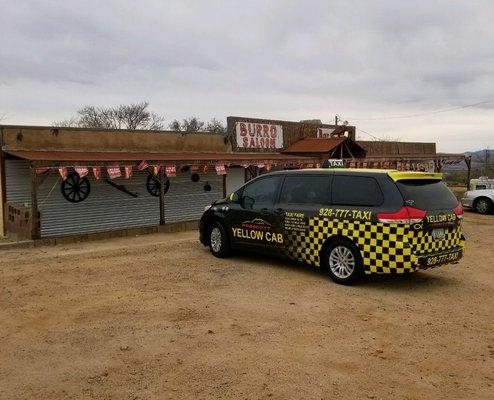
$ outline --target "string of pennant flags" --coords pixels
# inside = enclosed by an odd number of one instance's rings
[[[137,167],[137,171],[151,171],[156,177],[162,168],[167,177],[175,177],[178,172],[187,166],[190,173],[197,173],[201,172],[207,174],[213,166],[217,175],[226,175],[226,167],[234,164],[229,164],[217,163],[213,165],[208,164],[202,165],[195,164],[191,165],[179,165],[178,168],[175,164],[159,165],[151,165],[146,161],[143,160]],[[111,179],[122,177],[129,180],[133,176],[134,168],[132,165],[109,165],[105,167],[98,166],[90,167],[77,165],[72,167],[81,178],[87,176],[91,172],[96,180],[102,179],[105,168],[107,176]],[[353,168],[394,168],[398,170],[434,171],[434,162],[419,163],[417,162],[359,161],[353,160],[347,163],[348,167]],[[69,167],[65,166],[59,167],[42,167],[40,166],[36,168],[36,174],[42,174],[52,169],[57,169],[62,179],[65,180],[69,173]],[[301,163],[282,164],[285,166],[304,168],[321,168],[321,163]],[[254,166],[269,172],[275,164],[271,163],[266,163],[248,164],[246,163],[239,166],[246,168]]]
[[[122,166],[118,165],[109,165],[105,167],[98,166],[90,167],[76,165],[76,166],[71,167],[81,178],[89,175],[91,170],[93,175],[96,180],[100,180],[103,176],[105,168],[107,176],[111,179],[122,177],[129,179],[133,176],[134,168],[132,165],[126,165]],[[175,177],[177,173],[186,165],[177,167],[175,164],[159,165],[150,165],[147,161],[143,161],[137,166],[137,170],[142,171],[146,170],[151,171],[156,177],[162,168],[164,170],[166,177]],[[42,174],[52,169],[57,169],[63,181],[66,180],[69,174],[69,167],[65,166],[57,167],[49,167],[39,166],[35,169],[37,174]],[[209,171],[211,166],[206,164],[202,166],[198,165],[187,165],[188,169],[191,173],[196,173],[201,171],[206,175]],[[218,163],[214,165],[214,169],[217,175],[226,175],[226,165]]]

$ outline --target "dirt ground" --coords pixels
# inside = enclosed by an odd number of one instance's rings
[[[337,286],[323,273],[305,266],[256,256],[239,255],[223,260],[214,259],[197,241],[197,232],[163,234],[0,252],[0,399],[182,399],[492,399],[494,394],[494,217],[467,213],[464,226],[468,238],[466,255],[461,263],[403,277],[367,277],[356,287]]]

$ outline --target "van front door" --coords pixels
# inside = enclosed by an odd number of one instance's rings
[[[281,175],[268,175],[268,176],[257,178],[247,185],[240,191],[236,206],[229,209],[229,220],[230,236],[234,247],[248,247],[257,250],[265,250],[269,251],[276,250],[282,245],[282,239],[279,234],[280,230],[274,207],[278,195],[282,177]]]

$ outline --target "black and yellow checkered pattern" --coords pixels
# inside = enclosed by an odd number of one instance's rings
[[[463,248],[461,228],[459,225],[452,229],[445,229],[445,234],[444,239],[438,240],[434,240],[433,236],[422,231],[415,232],[411,231],[409,237],[415,252],[422,255],[434,252],[446,250],[462,246]]]
[[[444,240],[434,241],[431,234],[426,234],[422,231],[416,232],[404,225],[394,224],[388,224],[366,221],[339,221],[321,217],[309,218],[309,223],[306,231],[287,231],[285,236],[287,256],[295,260],[320,267],[320,256],[322,248],[327,238],[337,235],[348,238],[358,245],[360,250],[364,267],[366,273],[400,273],[412,272],[420,268],[418,264],[418,256],[436,251],[440,251],[461,246],[461,228],[457,227],[447,231]]]

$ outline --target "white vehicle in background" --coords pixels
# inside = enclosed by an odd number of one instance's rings
[[[472,208],[477,212],[481,214],[487,214],[494,211],[494,187],[493,189],[489,189],[471,190],[466,192],[464,196],[461,200],[462,205],[465,207]]]
[[[494,179],[490,179],[486,176],[482,176],[477,179],[471,179],[470,184],[470,190],[474,190],[493,189],[494,191]]]

